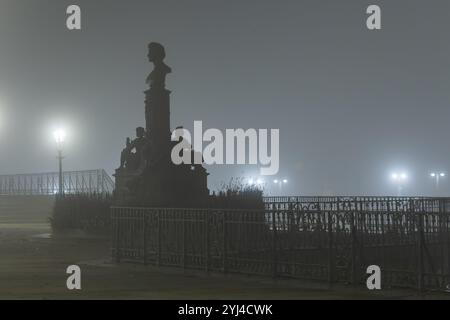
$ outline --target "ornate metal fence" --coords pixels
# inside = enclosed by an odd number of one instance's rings
[[[247,210],[183,209],[134,208],[112,207],[113,235],[113,257],[118,261],[126,260],[162,266],[173,266],[202,269],[209,271],[230,272],[322,280],[330,282],[362,283],[367,277],[366,270],[369,265],[377,265],[382,269],[383,286],[394,286],[443,289],[450,283],[450,200],[446,198],[368,198],[354,197],[326,198],[291,197],[287,198],[266,198],[266,210],[255,211]]]
[[[0,195],[14,196],[19,195],[53,195],[57,193],[59,189],[59,172],[53,172],[49,173],[29,174],[0,175]],[[114,183],[109,175],[102,169],[96,170],[74,171],[63,172],[64,193],[69,194],[90,194],[94,193],[99,194],[112,193],[114,187]]]

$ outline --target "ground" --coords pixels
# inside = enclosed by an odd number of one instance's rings
[[[127,264],[112,264],[109,253],[110,246],[108,239],[76,233],[52,236],[48,220],[51,210],[51,200],[29,200],[25,198],[10,200],[0,196],[0,299],[354,299],[393,299],[450,298],[450,294],[430,294],[420,297],[415,291],[392,290],[370,291],[364,288],[354,288],[339,286],[329,291],[326,284],[288,280],[275,280],[267,278],[232,275],[210,274],[166,268],[160,269],[148,266]],[[82,290],[69,291],[66,287],[66,267],[73,264],[80,265],[82,272]]]

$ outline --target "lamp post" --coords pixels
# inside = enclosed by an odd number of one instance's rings
[[[397,172],[393,173],[392,172],[391,178],[393,182],[397,185],[398,189],[398,196],[402,196],[402,193],[404,185],[408,179],[408,174],[404,172],[400,173],[395,173]]]
[[[59,189],[58,193],[60,197],[64,195],[64,185],[63,178],[62,163],[63,157],[62,152],[63,144],[65,140],[66,134],[64,130],[60,129],[59,129],[54,132],[54,137],[57,147],[57,156],[59,167]]]
[[[439,185],[440,179],[446,177],[446,174],[443,172],[432,172],[430,175],[431,178],[435,179],[436,192],[439,192]]]
[[[274,184],[278,185],[279,187],[280,194],[281,194],[282,188],[283,185],[288,183],[288,180],[286,179],[277,179],[273,180]]]

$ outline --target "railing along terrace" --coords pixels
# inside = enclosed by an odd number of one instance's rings
[[[53,195],[59,192],[59,172],[52,172],[50,173],[22,174],[6,175],[0,175],[0,195],[12,196],[23,195]],[[63,189],[65,194],[111,194],[114,188],[114,183],[109,175],[102,169],[96,170],[72,171],[63,172]]]
[[[263,210],[172,209],[112,207],[113,239],[112,255],[116,261],[126,260],[161,266],[173,266],[219,272],[228,272],[320,280],[330,282],[365,283],[367,277],[366,270],[369,265],[377,265],[382,269],[383,286],[443,289],[450,283],[450,247],[448,199],[414,198],[400,200],[403,205],[390,205],[399,199],[382,198],[378,206],[373,203],[375,199],[371,198],[368,206],[359,197],[357,205],[354,199],[344,205],[341,197],[338,204],[332,200],[314,197],[308,202],[306,198],[297,197],[292,206],[280,201],[284,205],[283,209],[273,207],[274,200]]]
[[[319,196],[315,197],[299,196],[281,196],[279,197],[264,197],[264,201],[266,209],[281,210],[289,209],[294,210],[300,210],[304,209],[311,210],[322,210],[345,211],[351,210],[368,211],[382,211],[395,212],[399,211],[404,212],[441,212],[450,210],[450,198],[416,197],[407,197],[377,196],[367,197],[357,196],[353,197],[349,196]]]

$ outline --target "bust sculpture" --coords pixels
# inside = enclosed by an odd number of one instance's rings
[[[154,64],[154,69],[147,78],[146,83],[149,84],[150,88],[158,88],[165,89],[165,81],[166,75],[172,71],[170,67],[166,65],[163,61],[165,57],[165,51],[164,47],[160,44],[155,42],[153,42],[148,45],[148,60]]]

